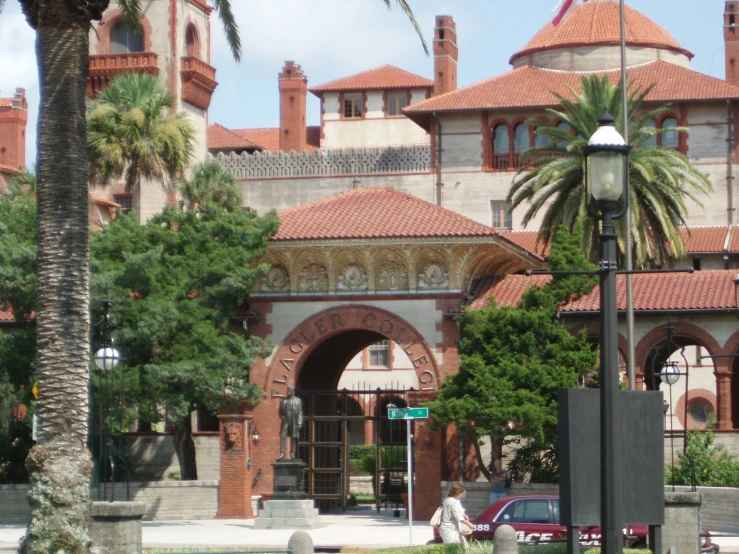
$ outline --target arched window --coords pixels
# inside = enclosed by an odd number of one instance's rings
[[[572,133],[572,128],[570,124],[564,121],[561,121],[555,126],[559,129],[565,131],[569,134],[571,135]],[[558,142],[555,138],[554,142],[555,144]]]
[[[679,145],[678,132],[673,129],[677,127],[677,120],[673,117],[667,117],[662,120],[662,129],[666,131],[662,132],[661,138],[662,146],[666,148],[672,148],[677,149]]]
[[[134,31],[130,29],[120,21],[111,29],[110,36],[110,54],[116,54],[142,52],[144,51],[144,47],[143,34],[139,31]]]
[[[189,57],[193,57],[200,58],[198,35],[195,27],[192,23],[187,26],[185,37],[185,49],[184,56]]]
[[[648,147],[657,146],[657,138],[656,134],[653,136],[641,142],[641,146]],[[644,124],[644,128],[656,129],[656,125],[655,121],[651,119]]]
[[[534,146],[544,148],[551,146],[551,136],[544,134],[538,133],[534,135]]]
[[[514,130],[514,153],[520,153],[524,151],[529,148],[530,144],[530,140],[529,129],[528,125],[523,123],[519,123]]]
[[[507,170],[510,165],[510,144],[507,124],[497,124],[493,130],[493,160],[492,167],[496,170]]]

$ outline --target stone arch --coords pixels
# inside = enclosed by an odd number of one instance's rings
[[[434,351],[419,332],[409,323],[402,318],[386,310],[366,305],[346,305],[321,311],[303,321],[290,332],[274,352],[263,383],[263,388],[272,399],[282,396],[288,385],[297,383],[305,362],[316,349],[328,340],[351,331],[367,332],[384,337],[398,344],[409,357],[416,373],[420,389],[431,392],[438,390],[440,383],[440,374]],[[347,354],[347,362],[352,358]]]
[[[635,360],[637,376],[637,382],[641,379],[644,383],[646,388],[650,388],[651,372],[651,362],[655,346],[664,341],[666,337],[664,330],[666,324],[663,323],[649,331],[638,342],[635,349]],[[723,350],[714,337],[705,330],[691,323],[679,322],[670,322],[669,325],[675,328],[674,340],[679,343],[681,339],[706,348],[711,355],[722,354]]]
[[[121,22],[123,15],[120,9],[115,9],[110,12],[100,23],[97,27],[97,35],[99,39],[96,52],[99,55],[106,55],[110,54],[110,34],[112,30],[117,24]],[[141,29],[143,36],[143,48],[144,52],[152,52],[152,27],[146,15],[142,13],[140,19]]]

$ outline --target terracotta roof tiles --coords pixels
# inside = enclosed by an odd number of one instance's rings
[[[279,127],[263,128],[235,129],[231,132],[260,147],[264,150],[275,153],[279,151]],[[313,151],[320,148],[320,126],[306,126],[306,150]]]
[[[732,229],[731,235],[728,246],[728,251],[732,253],[739,253],[739,231],[735,226]]]
[[[573,98],[568,86],[577,90],[584,74],[523,66],[505,73],[459,89],[413,104],[403,110],[406,115],[428,128],[430,114],[435,111],[442,112],[514,108],[555,107],[559,103],[553,91],[567,98]],[[646,100],[654,102],[669,102],[681,100],[710,100],[739,99],[739,88],[723,80],[712,77],[663,61],[656,61],[629,69],[629,77],[635,85],[645,88],[655,83]],[[615,85],[620,77],[620,71],[610,71],[605,73]]]
[[[0,310],[0,322],[10,322],[14,321],[14,317],[10,311],[4,311]]]
[[[309,88],[309,92],[316,93],[335,91],[352,91],[386,89],[430,88],[434,86],[434,81],[389,64],[385,64],[368,70],[334,80]]]
[[[682,236],[686,243],[686,252],[691,253],[722,253],[724,250],[729,229],[728,226],[706,226],[704,227],[693,227],[681,229]]]
[[[634,310],[639,311],[720,310],[733,310],[737,309],[736,287],[737,269],[731,270],[707,270],[690,273],[637,274],[633,276],[634,291]],[[471,309],[480,309],[486,306],[489,297],[493,296],[500,305],[515,305],[525,290],[532,285],[542,286],[552,277],[546,276],[534,276],[511,275],[501,278],[491,278],[475,293],[475,298],[470,305]],[[599,312],[600,291],[597,285],[590,294],[572,302],[562,308],[563,313]],[[617,275],[617,304],[619,310],[626,310],[626,279],[624,275]]]
[[[216,150],[227,149],[246,149],[250,148],[257,149],[258,145],[235,132],[217,123],[208,126],[207,135],[207,148]]]
[[[546,25],[521,49],[512,56],[510,63],[524,55],[540,51],[566,47],[575,47],[589,45],[620,45],[620,15],[618,2],[606,1],[588,1],[575,7],[572,13],[558,26],[554,26],[551,22]],[[663,28],[646,16],[628,6],[625,6],[626,38],[627,46],[648,47],[670,50],[684,54],[691,58],[693,54],[685,49]]]
[[[499,231],[500,235],[530,252],[540,256],[547,257],[550,251],[550,246],[542,243],[537,244],[538,230],[515,230],[513,231]]]
[[[497,235],[495,230],[452,211],[435,205],[408,194],[389,187],[363,187],[278,212],[281,222],[278,234],[274,237],[273,241],[302,240],[321,240],[416,237],[464,237]]]

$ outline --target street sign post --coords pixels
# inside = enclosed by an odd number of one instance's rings
[[[427,419],[429,415],[428,408],[404,408],[388,407],[388,418],[392,420],[398,420],[403,419],[407,421],[407,462],[408,484],[408,509],[409,531],[409,546],[413,546],[412,527],[413,523],[413,482],[412,463],[413,457],[411,427],[412,420],[417,419]]]

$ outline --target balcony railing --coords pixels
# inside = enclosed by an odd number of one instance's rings
[[[89,97],[95,97],[100,90],[106,87],[112,78],[119,73],[125,71],[133,71],[141,73],[147,73],[158,76],[159,70],[157,64],[157,54],[149,52],[141,52],[137,53],[131,53],[100,55],[89,55],[89,70],[87,82],[87,93]]]
[[[516,170],[523,166],[521,159],[521,153],[494,153],[492,156],[492,171],[511,171]],[[537,157],[542,157],[546,156],[551,157],[561,157],[566,155],[565,153],[553,151],[554,152],[542,153]]]
[[[216,69],[198,58],[197,57],[181,57],[182,99],[191,104],[204,110],[208,109],[212,95],[217,85],[215,79]]]

